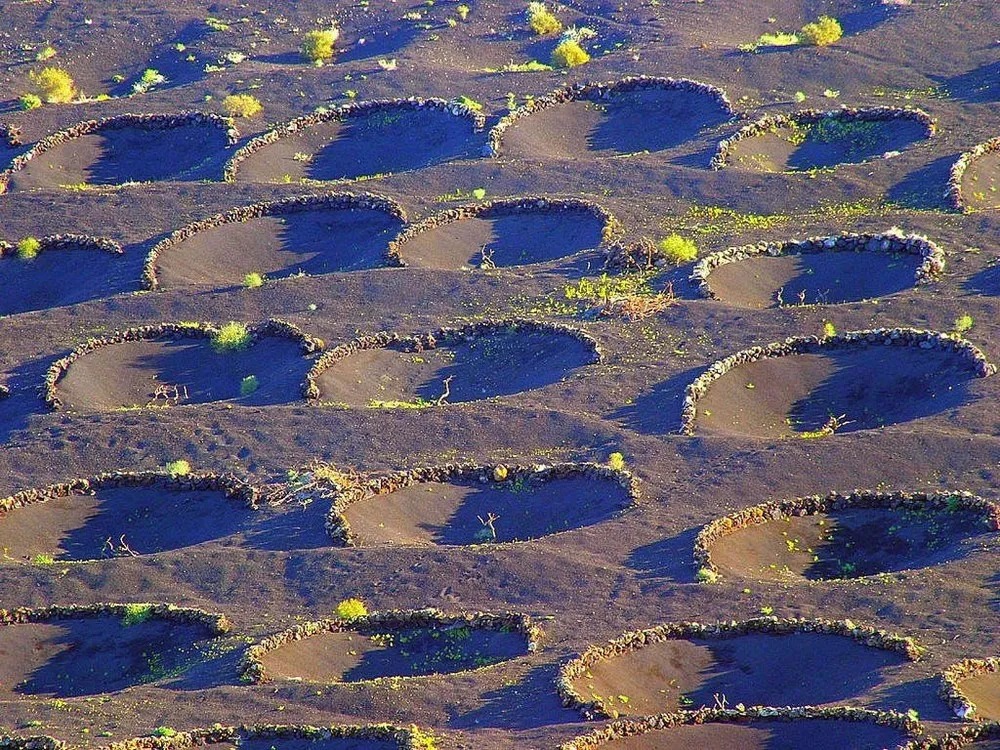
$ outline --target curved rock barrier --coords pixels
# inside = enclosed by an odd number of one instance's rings
[[[390,494],[415,485],[427,483],[446,483],[458,480],[471,481],[491,487],[515,487],[519,493],[527,487],[546,483],[556,479],[583,478],[615,482],[627,492],[628,503],[620,512],[634,506],[640,499],[639,482],[629,471],[612,469],[605,465],[594,463],[561,463],[547,466],[542,465],[524,466],[456,464],[418,468],[379,476],[339,487],[335,491],[326,522],[326,530],[334,541],[345,546],[356,546],[357,539],[344,512],[349,508],[359,502]]]
[[[845,107],[838,110],[825,111],[813,109],[802,110],[791,114],[779,114],[767,115],[742,127],[733,135],[719,142],[716,152],[710,163],[712,170],[719,170],[729,165],[732,149],[739,142],[785,128],[814,125],[825,120],[834,120],[847,123],[864,122],[890,122],[904,120],[913,122],[919,125],[925,138],[933,136],[936,132],[936,120],[923,110],[916,108],[878,107],[856,108]]]
[[[797,336],[763,346],[750,347],[717,361],[686,387],[681,416],[680,434],[693,435],[698,403],[714,382],[736,367],[768,358],[823,351],[831,349],[872,345],[885,345],[915,347],[926,350],[952,351],[977,377],[988,377],[997,373],[997,367],[986,359],[985,355],[978,347],[956,335],[921,329],[907,328],[880,328],[840,333],[830,336]]]
[[[128,342],[157,340],[210,339],[220,332],[220,327],[211,323],[165,323],[135,327],[106,336],[89,339],[75,348],[66,356],[54,362],[47,371],[44,382],[43,399],[48,406],[55,410],[61,408],[63,404],[57,393],[57,386],[72,364],[88,353],[106,347]],[[287,338],[296,343],[304,354],[312,354],[324,348],[324,341],[303,333],[296,325],[274,318],[248,328],[251,346],[262,339],[269,337]]]
[[[383,212],[401,222],[406,222],[406,214],[402,206],[392,199],[366,192],[357,194],[346,192],[291,197],[272,201],[266,201],[235,208],[208,218],[194,222],[174,231],[167,237],[159,242],[148,252],[143,269],[142,282],[145,289],[158,290],[160,286],[157,276],[157,263],[160,255],[199,232],[231,223],[244,222],[267,216],[279,216],[323,209],[341,210],[360,209]],[[398,260],[398,254],[388,252],[386,259],[386,265],[403,265]]]
[[[958,730],[937,738],[928,738],[920,740],[915,740],[904,747],[903,750],[961,750],[978,746],[988,749],[996,746],[996,742],[1000,740],[1000,722],[981,722],[962,727]]]
[[[801,721],[825,721],[865,723],[897,730],[907,735],[917,735],[923,730],[920,722],[904,714],[892,711],[880,711],[844,706],[824,707],[803,706],[778,708],[764,707],[751,707],[740,710],[734,709],[711,708],[654,715],[635,719],[621,719],[561,745],[558,750],[591,750],[615,741],[679,727],[718,724],[738,724],[743,725],[755,722],[766,724]]]
[[[968,680],[990,676],[996,676],[997,686],[1000,686],[1000,658],[966,658],[948,667],[942,672],[939,693],[958,718],[972,720],[996,720],[1000,717],[988,714],[981,717],[980,708],[962,688],[962,684]]]
[[[49,736],[38,735],[36,736],[20,737],[8,736],[0,736],[0,747],[4,750],[65,750],[68,746],[66,742]]]
[[[22,145],[21,136],[21,130],[17,126],[9,124],[0,124],[0,140],[4,141],[7,146],[12,149]]]
[[[300,740],[319,743],[341,740],[367,740],[386,744],[399,750],[425,750],[427,746],[419,741],[426,736],[415,727],[406,728],[387,724],[314,726],[306,725],[288,725],[256,724],[237,726],[218,725],[176,733],[169,737],[142,737],[111,743],[104,750],[185,750],[189,748],[217,744],[230,744],[239,747],[242,742],[257,740],[267,741]],[[61,747],[40,746],[36,748],[12,748],[12,750],[62,750]]]
[[[754,634],[787,635],[803,633],[842,636],[865,646],[899,654],[912,661],[917,661],[925,650],[912,638],[847,620],[833,620],[762,617],[739,622],[733,621],[711,623],[673,622],[642,630],[627,632],[606,644],[590,647],[581,655],[567,662],[560,667],[556,680],[556,688],[564,706],[579,709],[587,719],[615,717],[617,710],[607,698],[595,695],[589,698],[580,693],[573,684],[574,679],[586,676],[591,667],[601,662],[656,644],[679,639],[728,639]]]
[[[570,84],[559,88],[547,95],[534,98],[530,102],[515,109],[500,119],[489,132],[487,145],[484,149],[484,156],[496,157],[500,155],[504,134],[512,126],[527,116],[560,104],[582,99],[605,99],[614,94],[646,90],[684,91],[706,96],[729,116],[734,114],[731,103],[723,90],[713,85],[685,78],[659,77],[641,75],[625,77],[614,81]]]
[[[718,573],[722,572],[713,560],[710,547],[723,538],[738,531],[790,518],[807,516],[842,510],[875,508],[896,511],[941,512],[968,511],[979,516],[984,527],[990,530],[1000,530],[1000,505],[966,491],[952,492],[884,492],[873,490],[855,490],[848,493],[833,492],[826,495],[816,495],[769,502],[747,507],[714,520],[704,526],[695,539],[693,554],[697,567]]]
[[[960,211],[969,210],[968,202],[963,194],[962,181],[970,165],[976,160],[988,155],[1000,152],[1000,135],[982,143],[978,144],[968,151],[962,153],[950,168],[949,178],[945,196],[953,208]]]
[[[175,114],[123,114],[95,120],[84,121],[43,138],[26,151],[13,159],[7,169],[0,171],[0,193],[5,192],[13,174],[26,168],[32,160],[56,147],[80,137],[101,132],[128,129],[134,129],[146,131],[163,131],[182,127],[206,125],[220,129],[225,135],[228,147],[234,146],[240,135],[231,120],[214,114],[194,112]]]
[[[486,631],[515,634],[523,639],[526,653],[534,653],[538,648],[544,633],[529,615],[510,612],[498,613],[470,612],[451,614],[432,608],[417,610],[395,610],[374,613],[350,619],[328,619],[298,624],[289,629],[266,638],[249,647],[241,658],[239,666],[240,677],[244,682],[260,683],[270,681],[263,658],[280,647],[323,634],[352,633],[373,631],[381,635],[418,629],[429,629],[437,631]],[[484,669],[494,665],[490,664],[462,670],[463,674]],[[353,683],[379,681],[379,677],[349,681]],[[382,645],[392,645],[392,641],[382,638]],[[324,681],[333,684],[346,681],[337,679]]]
[[[140,607],[144,619],[155,619],[202,626],[215,636],[227,634],[232,629],[231,624],[224,615],[212,613],[197,608],[179,607],[172,604],[156,603],[97,603],[88,605],[56,605],[37,607],[20,607],[8,609],[0,609],[0,626],[6,626],[27,623],[40,623],[58,620],[104,617],[121,618],[132,616]]]
[[[925,236],[916,234],[904,234],[901,230],[894,228],[881,233],[849,233],[840,235],[811,237],[801,240],[787,240],[775,242],[765,242],[729,248],[712,253],[699,260],[693,267],[689,279],[704,298],[719,299],[718,295],[713,291],[708,280],[711,273],[722,266],[758,257],[772,257],[830,252],[878,252],[890,254],[911,254],[922,258],[914,279],[917,284],[926,284],[938,278],[945,268],[945,253],[939,246]]]
[[[462,104],[437,98],[403,98],[372,100],[354,103],[300,117],[279,125],[252,139],[234,153],[224,166],[223,177],[226,182],[234,182],[243,161],[266,146],[275,143],[281,139],[323,123],[342,121],[379,112],[403,109],[414,110],[434,110],[468,120],[472,126],[473,132],[479,132],[485,127],[485,116]]]
[[[57,250],[93,250],[102,251],[117,255],[125,254],[122,245],[118,242],[109,238],[67,233],[53,235],[37,238],[39,245],[37,252],[41,252]],[[15,257],[16,246],[0,239],[0,258],[6,257]]]
[[[388,253],[396,265],[410,266],[405,257],[405,248],[407,243],[431,230],[467,219],[486,219],[516,216],[547,214],[563,215],[582,214],[589,215],[601,223],[601,248],[607,256],[609,245],[623,234],[623,230],[619,221],[605,208],[589,200],[572,198],[567,199],[530,195],[517,198],[493,200],[467,204],[437,213],[407,227],[390,243]],[[522,265],[503,262],[486,255],[483,249],[482,268],[494,265]],[[538,262],[529,259],[527,263]]]
[[[484,337],[503,332],[545,334],[570,337],[582,343],[589,352],[590,363],[603,362],[603,353],[596,339],[581,329],[563,325],[528,319],[483,320],[460,327],[443,327],[429,333],[408,335],[385,331],[360,337],[331,349],[318,358],[306,376],[305,398],[315,401],[321,400],[321,392],[317,380],[329,368],[358,352],[383,349],[417,353],[432,350],[439,346],[446,346],[474,342]]]

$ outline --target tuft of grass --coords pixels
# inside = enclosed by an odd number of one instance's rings
[[[213,348],[218,352],[231,352],[244,350],[250,345],[251,339],[251,335],[246,325],[235,321],[232,321],[222,326],[212,338],[211,341]]]
[[[308,31],[304,36],[301,51],[304,58],[314,64],[320,65],[333,57],[335,44],[339,38],[341,32],[335,26],[329,29]]]
[[[474,112],[481,113],[483,110],[483,105],[479,102],[465,95],[460,95],[451,100],[455,103],[466,107]]]
[[[698,254],[698,250],[694,241],[683,237],[675,233],[664,238],[658,243],[657,247],[664,257],[675,265],[681,265],[695,260]]]
[[[617,471],[621,471],[625,469],[625,463],[623,454],[619,452],[614,452],[609,455],[608,462],[608,468]]]
[[[697,572],[695,576],[696,580],[700,583],[713,584],[720,582],[721,576],[716,571],[708,567],[702,567]]]
[[[45,554],[38,554],[33,557],[32,562],[36,564],[50,565],[55,563],[55,560],[53,556]]]
[[[161,85],[167,81],[166,77],[157,70],[152,68],[147,68],[143,73],[139,80],[134,83],[132,88],[133,94],[142,94],[148,92],[156,86]]]
[[[243,281],[244,288],[252,289],[259,288],[263,286],[265,280],[265,276],[258,272],[250,272],[245,275]]]
[[[17,243],[16,248],[17,257],[22,260],[27,261],[34,260],[37,256],[41,248],[41,242],[33,236],[29,236],[22,239]]]
[[[20,108],[24,111],[29,111],[41,107],[43,102],[37,94],[27,93],[19,97],[18,103]]]
[[[168,738],[173,737],[178,734],[177,730],[167,726],[158,726],[151,732],[151,736],[156,737]]]
[[[741,45],[737,48],[743,52],[754,52],[763,47],[782,47],[798,45],[802,42],[797,34],[788,32],[778,32],[774,33],[766,33],[760,36],[755,42]]]
[[[36,88],[37,95],[45,101],[51,103],[67,103],[72,101],[77,93],[75,84],[72,77],[66,70],[55,67],[46,67],[39,71],[33,71],[29,73],[29,78]]]
[[[835,326],[832,322],[828,320],[824,320],[822,328],[823,336],[827,338],[831,338],[837,335],[837,330]]]
[[[336,617],[343,620],[351,620],[368,615],[368,609],[362,600],[355,598],[350,598],[340,601],[336,606],[334,612]]]
[[[835,43],[843,36],[843,30],[838,19],[824,15],[819,17],[817,21],[804,25],[798,34],[802,43],[818,46],[827,46]]]
[[[263,106],[257,98],[249,94],[232,94],[225,97],[222,102],[223,108],[230,117],[252,118],[258,116],[263,110]]]
[[[543,2],[534,1],[529,2],[526,13],[527,22],[529,26],[534,33],[542,36],[557,33],[563,29],[562,24],[554,14],[548,10]]]
[[[240,387],[240,395],[245,397],[254,393],[258,390],[259,386],[258,378],[254,375],[248,375],[241,380]]]
[[[191,469],[190,463],[184,459],[179,459],[166,463],[165,468],[166,472],[173,477],[190,475]]]
[[[974,325],[974,320],[972,316],[968,314],[962,314],[957,317],[954,322],[953,327],[954,332],[960,335],[965,333],[972,329]]]
[[[152,614],[153,604],[139,604],[130,604],[126,605],[125,613],[122,618],[121,622],[122,626],[127,627],[133,626],[148,621]],[[161,736],[172,736],[170,735],[158,735]]]
[[[554,67],[561,68],[572,68],[589,62],[590,56],[583,48],[577,40],[568,39],[560,41],[551,53],[551,62]]]
[[[412,401],[390,400],[382,400],[372,399],[367,403],[368,408],[381,409],[422,409],[434,406],[434,403],[425,399],[418,397]]]
[[[47,45],[37,52],[35,57],[36,61],[43,61],[48,60],[57,55],[56,49],[50,45]]]

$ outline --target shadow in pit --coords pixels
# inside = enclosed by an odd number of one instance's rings
[[[447,723],[450,729],[498,728],[513,730],[530,729],[559,724],[575,723],[579,721],[578,713],[562,706],[560,699],[553,689],[559,664],[546,664],[532,668],[522,680],[512,685],[507,685],[483,694],[486,701],[483,705],[466,713],[452,715]]]
[[[694,544],[701,527],[693,527],[675,535],[637,548],[630,552],[625,562],[627,567],[637,572],[640,579],[655,579],[666,580],[677,583],[693,583],[695,568],[692,555]]]
[[[676,433],[681,427],[680,417],[686,386],[707,369],[704,365],[677,373],[669,378],[654,385],[636,398],[633,403],[618,409],[609,416],[613,419],[620,420],[627,428],[645,434],[665,434]]]

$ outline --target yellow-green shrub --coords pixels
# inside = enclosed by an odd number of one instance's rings
[[[65,70],[54,67],[47,67],[39,71],[29,73],[29,78],[36,87],[38,95],[48,103],[64,103],[72,101],[76,95],[76,87],[71,75]]]
[[[559,32],[562,28],[562,23],[548,10],[543,2],[529,2],[526,15],[529,27],[538,35],[547,35]]]
[[[368,615],[367,607],[362,600],[355,598],[349,598],[340,602],[336,605],[335,612],[336,617],[340,619],[349,620]]]
[[[36,257],[41,248],[41,243],[37,238],[29,236],[24,238],[17,243],[16,250],[18,258],[22,260],[32,260]]]
[[[229,322],[222,326],[214,335],[211,340],[213,348],[219,352],[237,351],[242,350],[248,347],[251,341],[251,335],[246,325],[238,322]]]
[[[573,40],[563,40],[553,50],[551,56],[551,61],[553,66],[563,68],[572,68],[587,63],[590,59],[590,55],[583,49],[579,43]]]
[[[825,46],[833,44],[841,38],[844,32],[838,20],[832,17],[823,15],[817,21],[804,25],[799,33],[800,40],[804,43],[819,46]]]
[[[252,118],[260,114],[263,109],[261,102],[254,96],[247,94],[233,94],[225,97],[222,103],[223,108],[229,116],[234,117]]]
[[[336,27],[325,30],[313,30],[306,33],[304,37],[301,51],[304,57],[312,63],[321,63],[332,58],[334,53],[334,46],[339,37],[340,31]]]
[[[680,265],[692,261],[697,257],[698,251],[696,244],[691,240],[684,238],[677,234],[672,234],[661,240],[658,244],[658,248],[665,258],[676,265]]]

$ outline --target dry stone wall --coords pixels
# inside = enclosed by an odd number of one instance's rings
[[[1000,151],[1000,135],[975,146],[970,150],[961,154],[950,169],[948,184],[945,195],[951,206],[957,210],[963,211],[968,209],[962,191],[962,182],[969,165],[974,161],[987,155]]]

